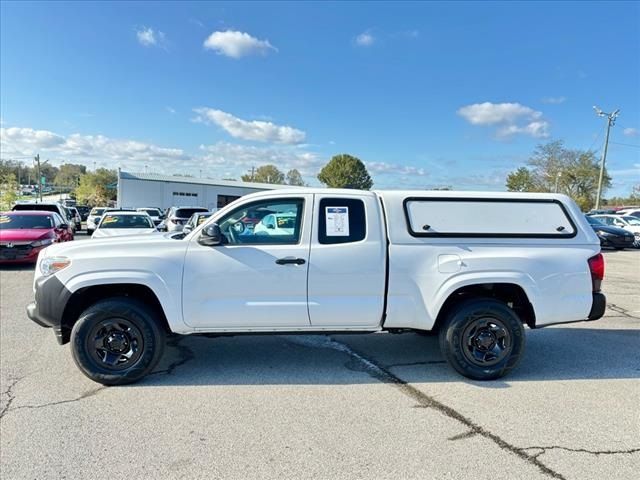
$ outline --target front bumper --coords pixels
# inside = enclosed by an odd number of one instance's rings
[[[68,342],[70,331],[63,324],[63,316],[65,308],[72,294],[54,275],[49,277],[41,277],[36,280],[35,291],[35,301],[27,305],[26,309],[27,317],[42,327],[53,328],[57,340],[60,345]]]
[[[5,246],[0,247],[0,264],[36,263],[39,253],[45,246],[33,247],[27,245],[17,247],[9,248]]]

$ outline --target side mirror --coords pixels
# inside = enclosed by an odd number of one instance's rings
[[[62,230],[67,230],[69,227],[69,225],[64,223],[62,224],[60,224],[58,228]]]
[[[190,225],[185,225],[183,228],[183,233],[186,234],[190,233],[193,229],[194,228]]]
[[[210,225],[203,229],[198,239],[198,243],[204,246],[214,246],[221,245],[222,243],[223,236],[221,231],[219,225],[214,223],[215,224]]]
[[[265,226],[269,229],[275,229],[275,226],[272,224],[268,224]]]

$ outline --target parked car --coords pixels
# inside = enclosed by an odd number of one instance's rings
[[[126,211],[114,210],[105,212],[91,238],[101,238],[128,235],[132,235],[149,234],[158,231],[150,217],[146,212]]]
[[[81,217],[81,221],[86,221],[88,216],[91,209],[89,206],[83,205],[76,205],[76,207],[75,207],[78,211]]]
[[[640,219],[630,215],[593,215],[593,216],[607,225],[621,228],[633,234],[634,236],[634,242],[633,246],[640,249]]]
[[[182,231],[183,228],[193,214],[199,212],[209,212],[205,207],[171,207],[164,221],[165,227],[167,232]]]
[[[58,213],[62,218],[65,224],[69,225],[73,229],[75,230],[75,222],[70,212],[61,204],[57,202],[43,202],[39,203],[31,202],[16,203],[12,208],[12,211],[49,211]]]
[[[632,216],[638,218],[640,218],[640,208],[634,207],[632,208],[627,208],[619,210],[615,213],[618,215]]]
[[[92,235],[100,221],[102,215],[107,208],[108,207],[95,207],[91,209],[91,210],[87,218],[87,235]]]
[[[585,217],[599,238],[601,246],[617,249],[632,248],[635,240],[633,234],[621,228],[607,225],[595,216],[589,215],[585,215]]]
[[[82,219],[76,207],[67,207],[67,209],[70,213],[72,216],[74,223],[74,230],[79,232],[82,228]]]
[[[270,214],[265,216],[259,223],[254,226],[254,235],[290,235],[293,233],[296,223],[296,215],[293,213],[279,213],[275,214]]]
[[[183,228],[183,232],[185,235],[189,233],[202,224],[205,220],[213,215],[213,212],[198,212],[193,214],[190,218],[187,223]]]
[[[513,369],[523,357],[526,339],[525,324],[534,329],[554,324],[602,318],[607,302],[601,290],[605,267],[598,238],[570,197],[558,194],[398,191],[376,192],[317,188],[267,191],[244,196],[230,207],[216,212],[202,229],[177,242],[168,235],[141,235],[102,242],[99,249],[89,242],[76,242],[74,246],[52,245],[40,254],[34,280],[35,301],[27,306],[28,317],[43,326],[52,326],[60,344],[70,343],[70,351],[77,366],[89,379],[109,386],[134,382],[154,369],[162,355],[166,334],[266,333],[342,331],[364,333],[417,331],[437,331],[443,356],[456,371],[475,380],[498,379]],[[294,226],[278,235],[236,234],[235,226],[259,207],[295,218]]]
[[[157,226],[161,223],[164,218],[164,214],[162,213],[160,209],[152,207],[143,207],[135,209],[139,212],[144,212],[148,214],[151,218],[155,226]]]
[[[74,238],[72,229],[64,221],[58,213],[49,211],[13,211],[0,213],[0,263],[35,263],[39,253],[42,249],[54,243],[70,241]]]

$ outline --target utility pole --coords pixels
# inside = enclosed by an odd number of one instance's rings
[[[40,203],[42,203],[42,184],[41,177],[40,160],[40,156],[38,153],[33,160],[36,162],[37,168],[37,179],[38,191]]]
[[[610,128],[615,125],[615,121],[620,112],[620,108],[611,113],[607,113],[602,111],[598,107],[594,106],[594,111],[595,109],[597,115],[601,117],[607,117],[607,127],[605,140],[601,162],[595,207],[596,210],[599,209],[602,190],[603,178],[608,147],[609,140]]]

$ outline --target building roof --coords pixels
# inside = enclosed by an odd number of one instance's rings
[[[205,178],[200,178],[172,175],[164,175],[152,173],[134,173],[119,171],[119,178],[129,180],[153,181],[179,183],[215,186],[222,186],[242,188],[267,189],[294,188],[288,185],[266,184],[268,183],[247,182],[231,180],[221,180]]]

